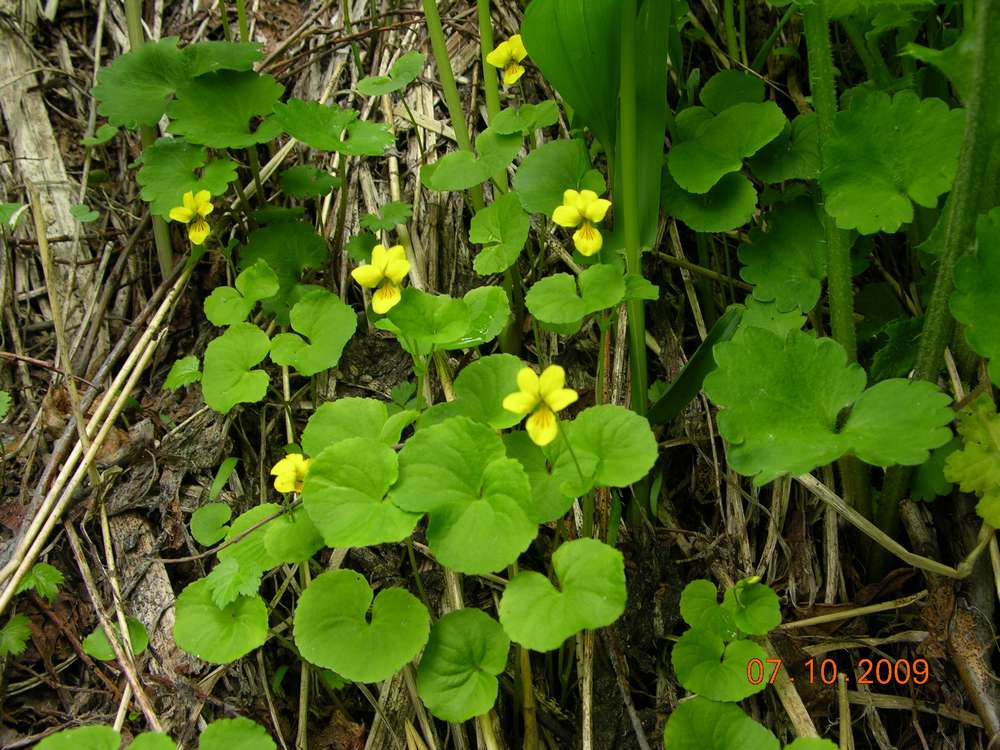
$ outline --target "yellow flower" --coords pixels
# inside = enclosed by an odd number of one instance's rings
[[[539,377],[529,366],[521,369],[516,377],[519,391],[504,397],[503,406],[506,410],[525,415],[530,415],[526,423],[526,428],[530,439],[540,447],[552,442],[558,434],[556,412],[560,411],[576,401],[579,397],[576,391],[564,387],[565,383],[565,371],[560,365],[549,365]]]
[[[282,493],[295,492],[302,492],[303,482],[308,472],[311,459],[305,459],[302,454],[295,453],[289,455],[277,462],[271,470],[270,474],[275,476],[274,485],[275,489]]]
[[[406,258],[405,249],[398,244],[387,250],[381,245],[376,245],[373,250],[370,264],[360,266],[352,271],[352,277],[363,287],[377,290],[372,296],[372,308],[376,314],[385,314],[401,300],[401,285],[410,270],[410,265]]]
[[[602,221],[611,205],[610,201],[599,198],[595,192],[590,190],[577,191],[569,189],[564,192],[563,205],[556,208],[553,214],[553,221],[560,226],[570,228],[580,227],[573,235],[574,245],[583,256],[590,256],[600,251],[603,241],[601,233],[594,225]]]
[[[211,202],[211,193],[207,190],[202,190],[195,194],[190,191],[186,192],[182,199],[183,205],[171,209],[169,213],[170,219],[189,225],[188,234],[192,244],[201,245],[210,233],[210,228],[208,223],[205,219],[212,211],[214,207]]]
[[[525,72],[525,68],[520,63],[528,56],[520,35],[514,35],[506,41],[501,43],[491,52],[487,55],[486,60],[490,65],[503,70],[503,79],[505,86],[510,86],[516,83]]]

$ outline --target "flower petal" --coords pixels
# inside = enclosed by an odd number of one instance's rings
[[[512,86],[521,78],[525,71],[524,67],[518,63],[512,62],[504,67],[503,80],[505,86]]]
[[[573,206],[563,205],[556,208],[553,214],[552,218],[555,223],[560,226],[570,228],[578,226],[583,219],[582,214]]]
[[[385,314],[401,300],[401,291],[399,287],[392,283],[387,281],[372,295],[372,308],[376,314]]]
[[[561,388],[545,396],[545,402],[553,412],[559,412],[578,400],[579,396],[574,389]]]
[[[380,271],[372,265],[366,264],[353,269],[351,273],[353,279],[359,284],[364,287],[372,289],[376,288],[382,281],[384,277]]]
[[[190,222],[195,215],[193,211],[185,207],[181,206],[172,208],[169,213],[169,217],[171,220],[180,222],[186,224]]]
[[[553,364],[547,367],[541,374],[539,381],[539,390],[540,396],[544,399],[551,393],[562,388],[565,383],[565,371],[561,366]]]
[[[507,395],[504,399],[502,403],[504,409],[522,415],[530,414],[538,402],[537,398],[521,391]]]
[[[529,437],[536,445],[543,446],[547,445],[555,439],[558,433],[557,419],[554,413],[546,406],[542,405],[526,420],[526,427]]]
[[[390,279],[396,285],[400,285],[409,272],[410,268],[410,263],[405,259],[394,259],[389,261],[384,272],[386,278]]]
[[[585,222],[583,226],[574,233],[573,238],[575,247],[583,256],[591,256],[600,251],[603,243],[603,239],[601,233],[594,227],[589,222]]]
[[[607,212],[611,206],[611,201],[604,199],[597,199],[588,204],[583,212],[585,217],[594,224],[601,222],[605,217]]]
[[[196,208],[196,204],[193,192],[189,191],[184,194],[182,198],[182,202],[183,206],[193,212],[195,212]]]
[[[593,190],[585,189],[580,192],[581,209],[583,209],[591,203],[598,199],[597,195]]]
[[[380,273],[384,275],[385,269],[389,259],[389,253],[383,245],[377,243],[372,250],[371,265],[375,267]]]
[[[517,373],[516,380],[519,390],[535,398],[539,397],[539,380],[538,376],[532,368],[528,367],[524,367]]]
[[[509,42],[505,41],[497,45],[486,57],[486,62],[492,66],[499,68],[504,68],[512,59]]]
[[[199,215],[193,222],[189,224],[188,231],[189,238],[194,245],[202,245],[210,233],[210,227],[207,221]]]
[[[528,54],[520,34],[510,37],[507,41],[509,52],[512,58],[518,62],[522,61]]]

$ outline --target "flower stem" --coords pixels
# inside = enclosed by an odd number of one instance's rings
[[[236,0],[237,13],[238,19],[238,24],[241,42],[249,42],[249,28],[245,4],[245,0]]]

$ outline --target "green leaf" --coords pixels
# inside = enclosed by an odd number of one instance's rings
[[[276,750],[276,746],[263,727],[246,718],[240,717],[233,719],[220,719],[209,724],[199,738],[199,750]]]
[[[335,152],[353,156],[380,155],[392,142],[393,138],[385,125],[358,120],[356,111],[293,98],[284,104],[277,104],[274,108],[274,117],[290,135],[317,150]],[[340,135],[346,131],[346,138]]]
[[[727,174],[741,170],[743,159],[753,155],[782,132],[787,120],[777,105],[772,102],[743,103],[732,106],[699,126],[695,138],[674,145],[668,155],[668,168],[676,183],[686,191],[698,194],[705,194]]]
[[[989,360],[988,367],[990,378],[994,384],[1000,384],[1000,307],[996,303],[996,291],[1000,278],[1000,208],[995,208],[987,214],[978,217],[976,234],[977,240],[975,252],[964,255],[959,261],[954,271],[955,289],[950,299],[950,308],[956,320],[964,325],[966,339],[975,352]]]
[[[474,288],[465,294],[462,300],[468,314],[468,324],[462,336],[436,346],[445,350],[467,349],[483,345],[495,339],[507,325],[511,317],[510,303],[506,292],[499,286],[484,286]]]
[[[270,357],[277,365],[292,365],[299,374],[308,377],[336,366],[340,359],[344,347],[356,330],[357,317],[352,308],[342,301],[339,297],[324,290],[317,290],[307,294],[293,306],[290,312],[291,327],[300,334],[284,333],[275,336],[271,343]]]
[[[523,138],[520,133],[514,134],[502,135],[487,127],[476,139],[476,150],[478,155],[462,150],[447,153],[436,161],[423,167],[421,171],[421,181],[425,187],[435,191],[457,191],[469,189],[486,181],[493,175],[504,170],[513,161],[521,147]]]
[[[127,746],[127,750],[177,750],[176,743],[165,734],[160,732],[144,732],[135,737],[131,743]]]
[[[811,311],[820,298],[822,281],[826,278],[826,232],[811,201],[804,198],[774,208],[767,216],[768,232],[755,227],[750,234],[750,242],[741,244],[738,251],[740,261],[746,265],[739,272],[743,279],[754,286],[753,297],[762,302],[774,301],[779,311],[798,309],[804,312]]]
[[[316,232],[311,225],[300,221],[287,221],[266,226],[251,233],[240,254],[240,269],[246,269],[262,258],[279,277],[280,287],[279,294],[263,303],[263,311],[275,313],[279,324],[288,325],[290,308],[295,302],[294,293],[300,274],[307,269],[321,269],[328,260],[328,250],[325,241]]]
[[[368,262],[371,257],[373,248],[378,244],[379,240],[374,234],[367,232],[362,232],[351,238],[347,243],[345,249],[351,259],[359,263],[364,262]]]
[[[576,490],[578,495],[593,487],[626,487],[642,479],[652,468],[657,456],[657,445],[647,419],[628,409],[617,405],[603,404],[584,409],[574,420],[563,425],[577,460],[585,470],[586,484]],[[571,466],[574,471],[575,481],[579,481],[572,455],[565,451],[560,453],[557,462],[566,472]]]
[[[679,682],[689,691],[717,701],[738,701],[763,690],[767,686],[766,681],[754,686],[747,677],[747,663],[753,659],[759,659],[763,664],[767,658],[767,653],[753,641],[743,639],[731,641],[728,645],[715,633],[708,629],[692,628],[683,634],[673,648],[671,655],[671,661]]]
[[[349,680],[360,682],[374,682],[387,679],[415,657],[429,638],[429,615],[423,604],[409,592],[399,588],[383,588],[373,602],[373,593],[365,579],[354,571],[340,569],[321,574],[303,592],[296,607],[294,621],[294,640],[303,658],[314,664],[331,669]],[[370,622],[367,616],[370,606],[371,611]]]
[[[504,434],[503,439],[508,457],[517,460],[522,466],[529,479],[532,492],[532,502],[529,512],[529,518],[539,524],[551,522],[564,516],[571,508],[575,498],[572,493],[563,493],[562,488],[563,484],[577,479],[575,466],[564,464],[557,467],[546,451],[536,445],[524,431],[517,431]]]
[[[282,515],[267,524],[265,528],[265,548],[269,557],[282,563],[303,563],[324,547],[323,538],[304,508],[299,508]]]
[[[267,606],[259,596],[241,597],[224,607],[217,606],[214,601],[210,582],[205,579],[199,579],[188,585],[177,598],[175,605],[174,639],[178,647],[191,654],[210,663],[221,664],[229,663],[247,654],[263,644],[266,640],[268,627]]]
[[[407,202],[397,201],[383,205],[380,215],[366,214],[361,218],[361,226],[373,232],[393,229],[398,225],[404,225],[412,215],[412,205]]]
[[[779,741],[769,730],[746,715],[737,704],[714,702],[700,695],[680,703],[669,718],[664,731],[664,750],[731,750],[736,747],[742,750],[780,750]]]
[[[82,642],[82,647],[85,653],[96,659],[104,661],[112,661],[117,657],[102,627],[98,625]],[[148,646],[148,635],[145,627],[142,622],[131,616],[126,616],[126,622],[130,645],[134,655],[141,655]],[[117,621],[112,621],[112,627],[117,639],[121,639],[119,626]]]
[[[525,304],[532,315],[542,322],[554,324],[578,323],[590,314],[610,308],[622,301],[625,293],[625,281],[618,269],[609,264],[596,264],[587,268],[576,278],[564,272],[547,276],[534,284],[525,297]]]
[[[189,142],[217,148],[243,148],[270,141],[282,132],[281,125],[271,114],[285,88],[270,76],[249,71],[222,70],[202,75],[178,87],[175,100],[168,105],[167,112],[171,120],[169,132],[184,136]]]
[[[460,338],[468,329],[470,320],[467,306],[463,300],[455,299],[447,295],[434,295],[423,292],[411,287],[403,288],[401,301],[390,310],[386,318],[377,321],[376,326],[429,346],[436,344],[446,344]]]
[[[75,218],[82,223],[89,223],[99,219],[99,212],[90,209],[90,207],[85,204],[78,204],[70,207],[70,214]]]
[[[759,103],[764,101],[765,95],[765,86],[762,78],[737,70],[723,70],[713,75],[701,90],[699,97],[703,105],[713,113],[717,114],[730,107],[743,103]]]
[[[321,534],[327,546],[334,548],[372,546],[378,544],[399,542],[411,534],[420,518],[420,514],[408,513],[385,499],[398,474],[397,452],[383,442],[367,437],[351,437],[326,447],[313,460],[303,486],[302,501],[306,511]]]
[[[971,90],[974,73],[975,47],[975,27],[971,25],[965,27],[961,35],[951,46],[941,49],[935,49],[912,43],[907,44],[900,53],[932,65],[942,72],[951,82],[961,100],[965,102]]]
[[[181,54],[190,78],[223,69],[245,71],[253,70],[253,64],[263,58],[263,45],[255,42],[232,42],[215,40],[190,44],[181,49]]]
[[[420,75],[425,63],[425,57],[421,52],[411,51],[402,55],[390,68],[387,76],[370,76],[359,80],[356,86],[357,92],[365,96],[381,96],[404,88]]]
[[[718,368],[705,379],[705,392],[723,409],[718,416],[719,431],[729,444],[727,454],[730,465],[739,473],[753,477],[758,486],[786,473],[795,475],[828,464],[848,452],[854,452],[863,460],[880,465],[892,463],[916,464],[925,461],[929,450],[941,446],[950,438],[946,426],[951,419],[947,397],[930,383],[887,380],[865,391],[866,375],[858,364],[847,365],[845,350],[831,339],[819,338],[794,330],[785,338],[762,328],[748,327],[731,341],[715,346]],[[851,404],[855,405],[842,430],[838,428],[838,415]]]
[[[209,500],[213,502],[218,499],[222,490],[236,466],[239,460],[237,457],[230,456],[223,461],[216,473],[209,491]]]
[[[42,598],[46,600],[51,604],[54,600],[60,587],[64,581],[64,577],[60,570],[50,564],[42,562],[34,565],[25,575],[15,590],[16,595],[28,590],[33,590]]]
[[[509,107],[502,110],[493,117],[490,126],[498,133],[502,135],[517,133],[530,136],[534,130],[557,124],[559,117],[558,105],[552,100],[545,100],[537,104],[522,104],[518,107]]]
[[[735,639],[738,635],[732,608],[725,608],[718,603],[716,586],[711,582],[703,579],[697,579],[687,585],[681,593],[680,609],[682,617],[690,627],[709,632],[727,642]]]
[[[217,502],[211,502],[195,510],[190,519],[191,534],[198,543],[204,546],[211,546],[221,541],[226,535],[229,529],[227,525],[232,515],[232,509],[227,503]]]
[[[953,483],[947,480],[944,473],[947,459],[953,453],[961,448],[961,442],[958,438],[954,438],[943,446],[931,452],[931,457],[917,468],[911,481],[911,498],[916,501],[931,502],[937,497],[950,495],[953,490]]]
[[[0,631],[0,658],[9,655],[21,655],[26,648],[28,640],[31,636],[30,621],[24,614],[14,614]]]
[[[174,362],[164,382],[164,388],[174,391],[181,387],[195,383],[200,381],[202,376],[199,359],[196,355],[189,355],[178,359]]]
[[[801,330],[806,321],[806,317],[801,313],[797,307],[787,312],[781,312],[775,302],[761,302],[751,297],[747,297],[741,321],[733,339],[739,339],[749,328],[759,328],[768,330],[784,339],[789,332]]]
[[[732,612],[735,624],[742,632],[753,635],[765,635],[781,624],[780,603],[776,593],[768,586],[752,577],[742,579],[726,592],[723,605],[727,609]]]
[[[606,189],[603,177],[592,169],[585,142],[579,139],[550,141],[533,150],[525,157],[513,179],[513,187],[525,211],[551,216],[556,208],[563,204],[563,195],[566,189],[580,190],[589,189],[601,196]]]
[[[516,425],[524,417],[503,408],[502,403],[504,398],[518,389],[516,382],[517,373],[525,366],[517,356],[506,354],[497,354],[483,357],[471,363],[461,370],[453,384],[454,400],[435,405],[422,414],[417,426],[421,429],[440,422],[451,416],[464,416],[489,426],[496,430],[502,430]]]
[[[664,169],[661,196],[664,211],[684,223],[692,229],[701,232],[723,232],[738,228],[751,220],[757,205],[757,194],[751,182],[742,174],[735,172],[725,175],[706,193],[699,195],[685,191],[673,180],[668,169]]]
[[[975,492],[980,499],[976,509],[980,516],[990,525],[1000,525],[1000,447],[1000,419],[997,415],[995,406],[990,397],[985,394],[963,409],[959,417],[958,432],[963,441],[962,448],[952,453],[945,461],[944,475],[947,480],[958,483],[962,492]]]
[[[4,419],[8,413],[12,402],[9,392],[0,389],[0,420]]]
[[[85,146],[96,146],[106,143],[115,137],[118,131],[117,127],[108,123],[104,123],[98,127],[93,137],[86,137],[81,139],[81,144]]]
[[[244,570],[235,559],[228,559],[218,563],[204,579],[211,585],[213,603],[218,607],[224,607],[233,603],[242,597],[252,597],[258,593],[261,583],[261,571],[254,568]]]
[[[903,91],[891,98],[884,91],[851,98],[851,108],[837,113],[832,134],[825,142],[823,156],[825,167],[819,177],[827,210],[841,229],[856,229],[863,234],[897,231],[901,225],[914,219],[913,203],[930,208],[935,207],[939,196],[950,189],[955,176],[965,120],[965,110],[950,109],[945,102],[932,98],[921,101],[913,92]]]
[[[776,183],[794,179],[803,180],[812,180],[818,178],[821,167],[818,134],[818,125],[815,113],[810,112],[796,117],[790,123],[786,124],[781,134],[770,143],[759,150],[748,162],[753,174],[764,182]]]
[[[340,179],[311,165],[297,165],[282,172],[279,177],[283,193],[296,198],[320,197],[341,186]]]
[[[791,743],[785,746],[785,750],[838,750],[838,745],[827,739],[805,737],[801,737],[796,739]]]
[[[473,575],[498,571],[515,561],[536,536],[537,526],[530,519],[531,491],[528,479],[518,462],[507,458],[500,437],[490,428],[464,417],[454,417],[439,424],[418,431],[406,443],[399,455],[399,479],[389,499],[405,511],[429,514],[428,544],[440,562],[456,571]]]
[[[522,209],[518,196],[513,193],[507,193],[476,213],[472,220],[469,233],[469,242],[485,245],[474,260],[473,266],[477,274],[484,275],[502,273],[515,264],[527,240],[530,229],[530,217]]]
[[[270,348],[270,342],[263,331],[250,323],[237,323],[229,328],[220,336],[210,342],[206,348],[202,379],[203,393],[206,404],[217,412],[228,413],[236,404],[260,401],[265,396],[269,379],[268,374],[261,369],[251,369],[265,359]]]
[[[250,595],[258,589],[263,572],[279,565],[282,561],[268,552],[266,540],[270,524],[266,524],[246,533],[253,527],[281,511],[281,506],[273,503],[263,503],[244,512],[231,523],[225,538],[227,542],[239,539],[218,551],[218,558],[221,564],[232,560],[237,566],[228,565],[217,573],[213,570],[213,595],[215,603],[221,607],[233,601],[237,594]]]
[[[595,539],[581,538],[561,544],[552,557],[552,568],[559,585],[558,589],[542,574],[531,571],[520,572],[508,582],[499,605],[500,622],[512,640],[532,650],[549,651],[557,648],[568,638],[585,629],[591,630],[610,625],[624,612],[627,597],[623,556],[618,550]]]
[[[142,188],[141,197],[150,203],[150,211],[155,215],[167,217],[171,209],[182,205],[183,195],[188,192],[196,193],[207,189],[214,197],[226,193],[228,184],[237,178],[237,164],[232,160],[223,158],[209,160],[206,147],[191,144],[180,138],[161,138],[143,150],[139,160],[142,164],[136,178]]]
[[[894,377],[904,377],[915,367],[919,338],[923,329],[924,316],[910,318],[903,318],[889,322],[878,330],[879,337],[885,339],[885,344],[876,351],[872,358],[870,373],[872,380],[878,381]]]
[[[315,457],[327,447],[351,438],[366,438],[380,441],[387,445],[392,446],[399,442],[402,430],[418,416],[414,411],[404,411],[389,417],[387,405],[383,402],[368,398],[346,397],[322,404],[309,419],[302,435],[302,445],[306,454]]]
[[[121,743],[120,734],[110,726],[98,725],[91,725],[62,730],[44,738],[35,746],[35,750],[118,750]]]
[[[28,206],[15,203],[0,203],[0,225],[4,225],[7,229],[11,230],[17,227],[28,211]]]
[[[275,295],[279,289],[279,281],[277,276],[264,260],[259,260],[236,277],[235,288],[224,286],[216,287],[204,302],[204,308],[206,316],[210,322],[217,326],[228,326],[244,322],[259,301]]]
[[[442,720],[459,723],[488,712],[496,701],[498,690],[497,676],[505,671],[510,642],[499,623],[480,610],[465,608],[448,613],[435,623],[432,629],[417,672],[417,688],[421,699],[433,715]]]

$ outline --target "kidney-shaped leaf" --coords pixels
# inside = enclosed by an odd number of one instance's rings
[[[464,301],[445,295],[435,295],[423,292],[408,286],[402,293],[402,300],[391,309],[386,317],[377,322],[377,326],[417,343],[429,347],[435,345],[446,344],[460,338],[467,331],[470,321],[468,308]]]
[[[525,211],[550,216],[558,206],[562,205],[564,192],[568,189],[580,190],[589,189],[600,195],[606,191],[604,177],[592,168],[586,145],[581,139],[551,141],[544,144],[527,155],[519,167],[513,179],[514,189]]]
[[[596,264],[586,269],[576,278],[566,273],[558,273],[547,276],[533,285],[525,297],[525,304],[532,315],[544,323],[557,324],[577,323],[592,313],[612,307],[623,300],[625,293],[625,280],[618,269],[608,264]]]
[[[35,750],[118,750],[121,742],[120,734],[110,726],[96,725],[89,725],[63,730],[44,738],[35,746]]]
[[[247,718],[240,717],[232,719],[220,719],[211,723],[199,737],[199,750],[276,750],[275,742],[269,736],[264,728]]]
[[[217,412],[228,413],[236,404],[259,401],[264,397],[269,381],[269,375],[261,369],[252,369],[265,358],[270,348],[270,342],[266,334],[254,325],[247,323],[237,323],[229,328],[220,336],[210,342],[206,348],[202,381],[203,393],[206,404]]]
[[[700,696],[681,702],[668,719],[664,732],[664,750],[752,750],[779,750],[780,744],[772,732],[745,714],[738,705],[713,701]]]
[[[753,635],[765,635],[780,624],[781,620],[780,602],[776,593],[768,586],[751,578],[740,580],[726,592],[723,606],[732,613],[736,626],[745,633]]]
[[[367,398],[349,397],[322,404],[310,418],[302,435],[302,445],[305,452],[316,457],[324,448],[349,438],[358,437],[370,438],[391,446],[399,442],[402,431],[417,418],[418,413],[411,410],[403,410],[390,416],[385,402]]]
[[[374,682],[387,679],[414,658],[427,641],[429,632],[429,615],[423,604],[409,592],[399,588],[384,588],[373,601],[373,593],[364,577],[353,571],[341,569],[320,574],[303,592],[296,607],[294,619],[294,640],[303,658],[316,665],[330,669],[347,679],[358,682]]]
[[[517,390],[516,379],[517,373],[525,366],[519,358],[508,354],[497,354],[483,357],[467,365],[455,379],[453,387],[455,396],[454,400],[436,405],[425,411],[418,421],[418,427],[422,428],[438,423],[451,416],[461,415],[490,426],[497,430],[509,428],[518,423],[524,416],[503,409],[502,402],[507,395]]]
[[[478,156],[470,152],[462,150],[450,152],[421,170],[421,181],[427,188],[437,191],[456,191],[469,189],[486,181],[493,175],[505,169],[514,159],[520,149],[523,138],[520,133],[502,135],[488,128],[476,138],[476,149]]]
[[[500,273],[511,267],[517,260],[527,240],[530,229],[530,218],[523,210],[516,194],[508,192],[480,211],[472,218],[469,235],[470,242],[485,245],[474,260],[474,270],[481,275]]]
[[[411,51],[402,55],[390,68],[387,76],[369,76],[358,81],[356,88],[359,93],[365,96],[380,96],[404,88],[417,77],[424,66],[425,60],[423,53]]]
[[[245,321],[257,302],[272,296],[279,291],[279,281],[277,276],[262,258],[241,272],[236,279],[234,288],[226,286],[216,287],[205,301],[204,306],[206,316],[215,326],[228,326]]]
[[[337,296],[324,290],[315,290],[307,294],[291,308],[290,315],[291,326],[297,333],[285,333],[277,335],[271,342],[271,358],[276,364],[293,366],[299,374],[309,377],[319,372],[335,367],[339,361],[344,347],[356,330],[357,318],[353,310]]]
[[[751,220],[757,205],[757,193],[752,183],[742,173],[734,172],[725,175],[705,194],[690,193],[679,186],[670,175],[669,170],[665,168],[662,173],[661,199],[664,211],[698,232],[723,232],[738,228]]]
[[[765,97],[765,86],[762,79],[754,75],[731,69],[721,71],[715,74],[706,82],[699,95],[702,104],[713,113],[717,114],[730,107],[742,103],[758,103],[763,101]]]
[[[177,598],[175,605],[175,622],[173,632],[175,643],[185,651],[210,663],[225,664],[234,661],[265,643],[268,627],[267,608],[261,596],[241,597],[224,607],[217,606],[214,601],[210,582],[206,579],[199,579],[188,585]]]
[[[741,639],[725,643],[718,634],[709,629],[694,627],[685,632],[673,647],[671,661],[678,679],[687,690],[714,700],[725,701],[739,701],[766,688],[767,684],[764,680],[755,685],[749,680],[747,665],[754,658],[766,664],[767,652],[751,640]]]
[[[228,531],[227,524],[232,515],[232,509],[227,503],[213,502],[200,507],[191,515],[190,526],[192,535],[198,543],[207,546],[215,544],[223,539]]]

